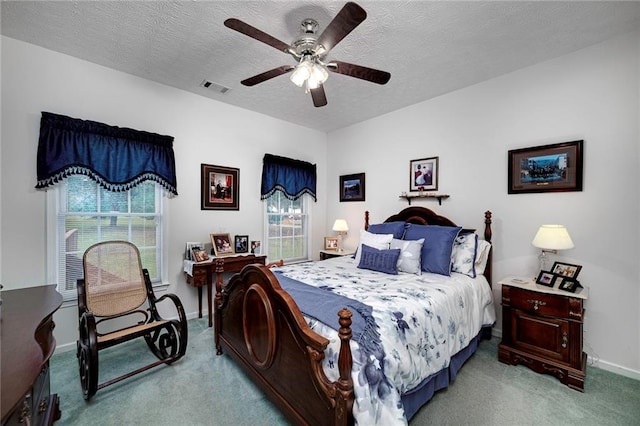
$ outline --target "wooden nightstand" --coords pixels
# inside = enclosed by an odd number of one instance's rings
[[[499,346],[498,358],[501,362],[513,365],[522,364],[539,373],[551,374],[572,389],[584,391],[587,355],[583,351],[584,302],[588,296],[588,291],[584,288],[579,289],[575,294],[536,284],[534,280],[521,277],[508,277],[500,281],[502,288],[502,308],[503,316],[502,341]]]
[[[324,260],[336,257],[345,256],[350,256],[356,253],[352,250],[344,250],[340,251],[334,250],[320,250],[320,260]]]

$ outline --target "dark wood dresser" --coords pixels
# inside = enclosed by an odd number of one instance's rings
[[[584,302],[587,298],[587,290],[582,288],[576,294],[536,284],[534,280],[528,280],[516,277],[509,277],[500,281],[502,288],[503,333],[498,353],[499,361],[513,365],[520,364],[525,365],[537,372],[553,375],[572,389],[583,391],[586,374],[587,355],[583,351]]]
[[[56,285],[48,285],[1,292],[2,303],[0,307],[1,335],[1,413],[2,425],[50,425],[61,416],[58,396],[50,393],[49,360],[55,348],[53,313],[61,306],[63,298],[56,290]]]

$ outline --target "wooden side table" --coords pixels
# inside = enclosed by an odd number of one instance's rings
[[[352,250],[344,250],[340,251],[334,250],[320,250],[320,260],[324,260],[336,257],[353,255],[355,252]]]
[[[208,324],[211,328],[213,324],[213,319],[212,302],[214,289],[213,288],[214,281],[213,278],[214,272],[216,276],[215,283],[223,284],[223,273],[240,271],[244,266],[257,263],[265,265],[266,259],[266,255],[256,256],[252,254],[244,255],[238,255],[219,257],[213,257],[206,261],[202,262],[188,264],[185,259],[185,269],[191,269],[191,274],[185,270],[185,278],[187,283],[192,286],[198,288],[199,318],[202,318],[202,287],[207,286]]]
[[[539,373],[551,374],[572,389],[583,391],[586,372],[587,355],[583,351],[584,303],[588,296],[588,291],[582,287],[574,294],[554,288],[536,284],[534,280],[520,277],[508,277],[500,281],[502,288],[503,334],[498,353],[499,361],[513,365],[522,364]]]

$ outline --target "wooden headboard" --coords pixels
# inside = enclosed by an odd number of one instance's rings
[[[443,216],[439,215],[433,211],[427,208],[416,206],[411,206],[387,218],[384,222],[397,222],[397,221],[423,225],[454,226],[458,226],[455,222]],[[484,214],[484,219],[485,226],[483,234],[484,240],[491,243],[492,237],[492,231],[491,227],[492,219],[492,212],[487,210]],[[484,274],[491,286],[492,283],[491,279],[492,261],[492,248],[491,248]],[[365,217],[364,230],[368,229],[369,225],[369,211],[365,211]],[[474,232],[477,230],[470,228],[463,228],[462,232]]]

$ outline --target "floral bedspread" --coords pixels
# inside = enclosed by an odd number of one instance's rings
[[[416,387],[429,376],[449,366],[450,358],[466,346],[479,332],[483,325],[492,325],[495,321],[495,311],[490,287],[483,276],[473,279],[465,275],[454,273],[449,277],[427,273],[421,275],[407,274],[391,275],[357,268],[353,259],[345,256],[319,262],[309,262],[277,268],[283,275],[317,287],[322,287],[344,296],[358,300],[372,307],[382,342],[382,353],[365,355],[358,347],[357,343],[352,341],[353,364],[352,375],[355,396],[354,417],[357,423],[363,425],[396,425],[407,424],[400,396]],[[308,319],[311,328],[331,341],[325,353],[324,370],[330,380],[337,380],[339,376],[338,367],[339,339],[335,330],[339,324],[336,310],[336,323],[327,325],[313,319]]]

